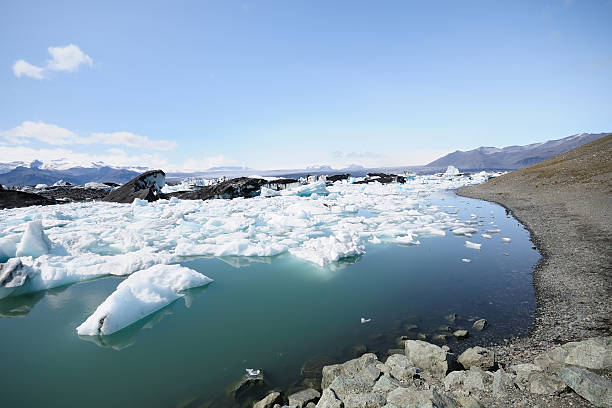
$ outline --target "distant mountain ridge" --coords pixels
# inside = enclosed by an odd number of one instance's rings
[[[141,173],[125,169],[119,169],[107,166],[95,167],[76,167],[64,170],[44,169],[36,166],[30,167],[19,166],[6,173],[0,174],[0,184],[9,186],[18,185],[28,185],[45,184],[49,185],[61,180],[67,181],[73,184],[83,184],[89,182],[104,182],[125,183]]]
[[[482,147],[467,151],[458,150],[429,163],[427,167],[443,168],[452,165],[461,169],[502,169],[513,170],[529,166],[566,152],[580,146],[606,136],[611,133],[602,133],[596,134],[583,133],[556,140],[520,146],[510,146],[502,148],[490,147]]]

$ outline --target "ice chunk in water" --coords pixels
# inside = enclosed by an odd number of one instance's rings
[[[367,318],[361,317],[360,321],[362,325],[363,324],[370,322],[373,319],[369,318]]]
[[[300,246],[296,248],[289,249],[289,252],[296,257],[301,258],[322,266],[329,263],[334,262],[347,257],[361,255],[365,253],[365,246],[358,235],[347,232],[337,232],[336,234],[329,236],[309,239]]]
[[[19,287],[23,285],[28,277],[30,269],[22,264],[21,259],[13,258],[4,264],[0,264],[0,299],[9,295]]]
[[[502,237],[502,242],[505,243],[510,243],[511,241],[511,239],[506,237],[504,237],[503,239]]]
[[[49,252],[51,248],[52,244],[48,237],[44,233],[41,220],[28,222],[24,233],[21,240],[17,246],[16,253],[16,257],[26,256],[30,256],[34,258],[38,257]]]
[[[465,263],[470,263],[471,261],[471,259],[467,258],[462,258],[461,261]]]
[[[185,295],[180,292],[188,289],[208,284],[213,280],[193,270],[179,265],[156,265],[147,269],[136,272],[118,285],[116,290],[76,329],[79,335],[107,335],[122,329],[135,322],[151,314]]]
[[[484,233],[483,232],[482,237],[486,239],[491,239],[492,237],[491,235]]]
[[[252,376],[256,376],[260,375],[261,371],[260,369],[256,369],[246,368],[247,375]]]
[[[481,245],[483,245],[479,243],[475,243],[466,240],[465,242],[465,246],[468,248],[479,250],[481,249]]]
[[[478,230],[472,227],[460,227],[452,230],[453,234],[456,235],[463,235],[476,233]]]

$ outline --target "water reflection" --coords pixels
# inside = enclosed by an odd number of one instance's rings
[[[17,317],[25,317],[45,295],[44,291],[42,291],[13,297],[7,297],[0,300],[0,317],[4,318]]]

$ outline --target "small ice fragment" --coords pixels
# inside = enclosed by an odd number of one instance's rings
[[[470,233],[465,233],[464,236],[470,238],[472,237],[472,234]]]
[[[261,372],[261,370],[260,369],[256,369],[246,368],[246,371],[249,376],[258,376]]]
[[[492,234],[501,232],[501,230],[499,229],[490,229],[486,231],[487,233]]]
[[[471,259],[467,258],[462,258],[461,261],[465,263],[470,263],[471,261]]]
[[[505,252],[502,254],[505,256],[509,256],[509,253]]]
[[[370,322],[373,319],[369,318],[367,318],[361,317],[360,321],[362,325],[363,324]]]
[[[452,233],[455,235],[459,235],[472,234],[477,232],[478,230],[474,228],[470,227],[460,227],[452,230]]]
[[[469,216],[473,219],[477,218],[477,215],[476,214],[472,214]]]
[[[503,239],[502,237],[502,242],[505,243],[510,243],[511,241],[511,239],[506,237],[504,237]]]
[[[16,249],[16,257],[29,256],[35,258],[47,253],[48,253],[52,245],[51,242],[44,232],[41,220],[28,222],[24,233]]]
[[[380,244],[381,242],[381,241],[378,237],[374,236],[368,241],[371,242],[373,244]]]
[[[466,240],[465,242],[465,246],[468,248],[479,250],[481,249],[481,245],[483,244],[478,243],[474,243]]]
[[[448,165],[446,172],[443,174],[446,176],[455,176],[459,174],[459,169],[451,165],[449,167]]]
[[[484,233],[482,235],[483,238],[490,239],[492,238],[492,236],[488,234]]]

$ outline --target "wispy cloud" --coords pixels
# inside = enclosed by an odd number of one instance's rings
[[[122,146],[147,150],[169,151],[174,149],[177,145],[175,141],[159,140],[154,140],[144,136],[125,131],[113,132],[94,132],[87,136],[81,136],[70,130],[50,123],[26,121],[11,129],[4,131],[0,131],[0,138],[14,145],[18,145],[30,143],[33,141],[38,141],[54,146],[85,144],[96,144]]]
[[[41,80],[45,78],[46,74],[50,71],[73,72],[83,65],[89,66],[93,66],[93,59],[82,51],[79,47],[73,44],[66,45],[68,46],[49,47],[48,52],[52,58],[45,62],[44,66],[36,66],[22,59],[15,62],[12,68],[15,76],[20,77],[25,76]]]

